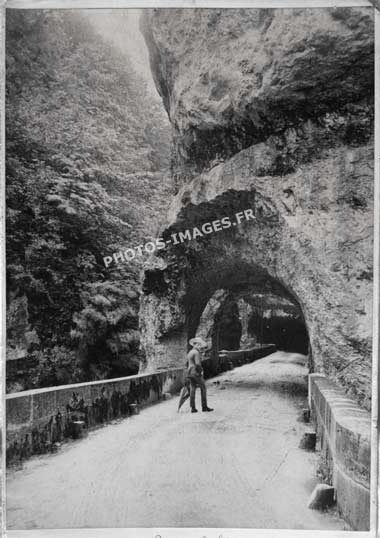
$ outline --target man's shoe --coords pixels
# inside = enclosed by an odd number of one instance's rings
[[[195,408],[192,408],[191,411],[191,413],[195,413],[199,411]]]
[[[207,407],[206,407],[201,410],[204,412],[210,412],[214,410],[214,409]]]

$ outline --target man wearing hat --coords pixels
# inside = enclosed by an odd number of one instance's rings
[[[207,412],[214,411],[207,406],[207,402],[206,387],[203,375],[203,370],[201,360],[201,351],[207,348],[207,344],[199,337],[195,337],[190,340],[189,343],[192,348],[187,356],[187,361],[188,369],[187,376],[190,381],[190,400],[191,412],[193,413],[197,412],[195,405],[195,394],[197,385],[201,391],[202,412]]]

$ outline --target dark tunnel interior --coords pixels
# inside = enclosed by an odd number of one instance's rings
[[[222,301],[213,318],[213,323],[210,336],[212,343],[213,355],[216,356],[220,350],[236,350],[260,344],[275,344],[278,350],[299,353],[307,355],[309,351],[309,341],[308,332],[299,306],[281,297],[270,295],[258,295],[244,296],[243,303],[247,308],[239,310],[238,302],[243,299],[232,294]]]
[[[270,317],[252,316],[249,321],[249,333],[258,335],[258,342],[265,344],[272,343],[276,345],[277,349],[284,351],[300,353],[306,355],[308,354],[309,340],[306,327],[301,315],[297,316],[280,316],[273,313]]]

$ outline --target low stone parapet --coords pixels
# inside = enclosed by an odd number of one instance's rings
[[[217,361],[211,359],[207,359],[202,362],[203,367],[206,377],[211,377],[214,375],[241,365],[251,363],[257,360],[275,352],[277,347],[273,344],[266,344],[261,346],[259,345],[248,349],[234,350],[221,350]]]
[[[76,438],[90,429],[108,422],[134,414],[139,406],[148,404],[166,398],[166,394],[178,392],[183,385],[185,372],[182,367],[149,374],[139,374],[134,376],[25,391],[6,395],[7,445],[7,465],[19,462],[33,455],[55,451],[65,439]],[[207,360],[203,362],[206,377],[210,377],[216,373],[256,360],[274,352],[276,348],[272,344],[247,350],[229,351],[226,361],[218,371],[214,372],[211,362]]]
[[[351,525],[354,530],[367,531],[370,527],[370,478],[371,456],[371,425],[370,414],[345,395],[344,391],[324,375],[312,373],[309,377],[309,401],[311,409],[311,416],[316,425],[318,442],[321,450],[321,469],[326,480],[334,486],[337,506],[345,520]]]
[[[41,454],[54,451],[65,439],[77,437],[82,424],[84,431],[119,418],[126,417],[136,412],[136,408],[162,399],[166,393],[174,393],[179,391],[183,384],[184,372],[182,368],[151,374],[142,374],[121,378],[32,390],[6,395],[7,447],[7,465],[16,463],[35,454]]]

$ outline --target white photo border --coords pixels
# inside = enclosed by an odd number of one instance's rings
[[[0,233],[1,265],[1,292],[2,301],[0,311],[1,390],[0,407],[2,423],[1,434],[1,519],[2,535],[11,538],[183,538],[368,538],[377,537],[380,527],[379,494],[379,435],[378,431],[379,409],[379,394],[380,384],[378,362],[379,358],[380,316],[380,157],[380,0],[374,0],[6,0],[0,1],[0,157],[1,190],[0,199],[1,228]],[[371,431],[371,503],[370,532],[352,531],[319,531],[267,529],[200,528],[150,528],[58,529],[6,530],[6,507],[5,466],[6,439],[5,404],[6,321],[5,237],[5,29],[7,9],[132,9],[159,8],[323,8],[327,7],[370,7],[374,8],[375,30],[375,99],[374,192],[374,241],[373,322]]]

